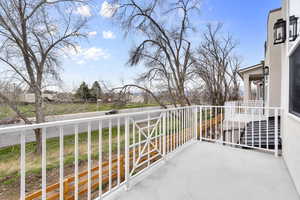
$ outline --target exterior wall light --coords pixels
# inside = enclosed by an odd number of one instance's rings
[[[275,45],[278,44],[284,43],[286,40],[286,21],[282,19],[279,19],[274,25],[274,43]]]
[[[298,33],[298,17],[292,16],[290,17],[289,30],[289,41],[295,41],[297,39]]]
[[[266,66],[264,68],[264,76],[268,76],[269,74],[269,68],[270,67]]]

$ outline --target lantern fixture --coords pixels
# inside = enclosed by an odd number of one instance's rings
[[[269,74],[269,68],[270,67],[266,66],[264,68],[264,76],[268,76]]]
[[[279,19],[274,25],[274,43],[275,45],[278,44],[284,43],[286,39],[286,21],[282,19]]]
[[[295,41],[298,35],[298,17],[292,16],[290,17],[289,28],[289,41]]]

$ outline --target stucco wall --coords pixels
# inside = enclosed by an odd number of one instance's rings
[[[300,194],[300,118],[288,113],[289,109],[289,56],[290,52],[294,47],[300,43],[298,36],[298,42],[289,43],[287,42],[282,48],[282,67],[283,65],[282,72],[282,106],[284,109],[283,121],[282,125],[283,141],[283,157],[285,161],[299,194]],[[283,6],[283,10],[286,20],[288,16],[295,15],[300,18],[300,0],[282,0]]]
[[[283,156],[293,180],[297,189],[299,194],[300,194],[300,130],[300,119],[296,119],[295,120],[293,116],[288,115],[286,121],[286,126],[287,128],[285,132],[284,143],[284,149]]]
[[[267,106],[273,107],[277,107],[281,106],[281,88],[281,80],[281,52],[282,44],[275,45],[273,44],[274,40],[273,29],[274,25],[278,19],[282,18],[282,10],[275,10],[277,11],[270,12],[267,27],[268,25],[267,31],[268,29],[267,36],[267,45],[265,61],[265,65],[269,67],[270,71],[269,82],[268,99]]]

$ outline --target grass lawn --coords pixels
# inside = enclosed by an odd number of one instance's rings
[[[45,104],[45,111],[46,115],[56,115],[69,114],[85,112],[103,111],[108,110],[115,109],[119,109],[136,108],[140,107],[157,106],[157,104],[145,104],[139,103],[131,104],[127,104],[123,106],[119,107],[117,107],[112,104],[100,104],[98,108],[96,103],[64,103],[60,104]],[[0,120],[4,118],[11,117],[15,116],[15,113],[7,106],[1,106],[0,104]],[[21,111],[23,114],[24,112],[27,117],[34,117],[34,105],[28,104],[30,105],[20,105],[19,108]]]

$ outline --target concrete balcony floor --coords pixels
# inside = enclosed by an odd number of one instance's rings
[[[120,191],[111,199],[118,200],[242,200],[298,200],[300,199],[287,170],[282,157],[277,158],[271,154],[235,148],[204,142],[198,142],[187,147],[172,158],[168,159],[166,163],[157,168],[148,176],[140,182],[131,187],[129,191]]]

